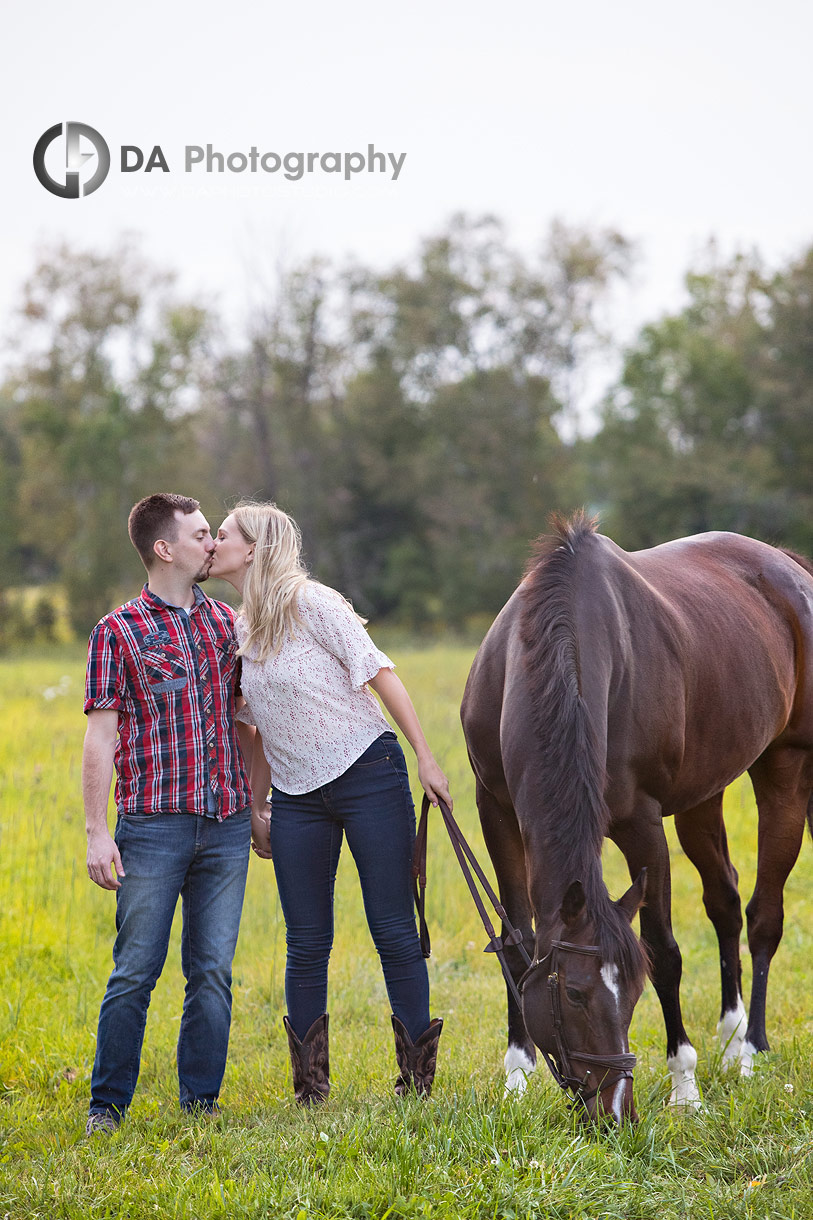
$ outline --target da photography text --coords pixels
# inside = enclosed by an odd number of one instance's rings
[[[399,179],[407,154],[379,151],[372,142],[363,150],[293,151],[279,152],[252,145],[247,149],[225,151],[210,143],[203,145],[185,145],[181,158],[172,152],[168,156],[161,144],[142,147],[136,144],[120,144],[119,169],[122,174],[141,172],[167,174],[177,167],[187,174],[233,174],[278,175],[290,181],[298,181],[307,175],[337,174],[347,182],[361,174],[382,174],[394,182]],[[34,148],[33,163],[35,174],[43,187],[58,197],[74,199],[85,197],[97,190],[108,176],[112,160],[109,147],[102,134],[90,125],[76,122],[54,124],[40,136]]]
[[[286,179],[294,181],[301,179],[307,173],[341,173],[346,181],[361,173],[388,173],[392,181],[397,181],[404,164],[406,153],[378,152],[373,144],[369,144],[366,151],[340,152],[287,152],[283,154],[272,151],[261,152],[255,145],[246,152],[240,151],[224,153],[207,144],[206,146],[186,145],[184,152],[184,171],[188,173],[202,172],[211,173],[281,173]],[[125,154],[144,158],[142,151],[134,146],[122,146],[122,172],[127,172],[139,165],[125,164]],[[152,152],[151,157],[161,153],[157,146]],[[169,166],[165,163],[161,168],[168,172]],[[148,159],[145,169],[150,167]]]

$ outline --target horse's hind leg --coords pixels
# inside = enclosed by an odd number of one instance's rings
[[[806,751],[776,746],[761,756],[750,769],[758,810],[758,861],[756,887],[747,908],[748,938],[752,961],[752,986],[748,1026],[741,1056],[742,1074],[750,1074],[755,1054],[769,1049],[766,1033],[766,1002],[768,974],[770,963],[782,937],[784,913],[783,896],[785,882],[799,854],[811,792],[810,755]]]
[[[476,798],[485,841],[497,877],[500,900],[512,925],[521,931],[524,945],[532,954],[534,942],[531,908],[527,890],[525,853],[514,810],[504,807],[477,779]],[[506,1075],[505,1092],[524,1093],[529,1075],[536,1069],[536,1049],[526,1030],[523,1015],[507,985],[508,1045],[504,1060]],[[514,981],[518,983],[527,966],[519,948],[508,946],[504,950],[506,962]]]
[[[721,1012],[717,1029],[725,1064],[738,1060],[745,1036],[746,1014],[742,998],[740,951],[739,947],[742,919],[737,872],[730,859],[722,811],[722,792],[695,808],[675,815],[675,827],[683,850],[699,872],[703,885],[703,903],[718,938],[721,975]]]

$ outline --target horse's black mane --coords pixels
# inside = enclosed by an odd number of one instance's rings
[[[588,558],[598,523],[580,510],[569,519],[556,515],[551,518],[552,533],[537,540],[522,588],[523,603],[519,629],[525,650],[536,737],[539,745],[538,789],[542,800],[538,815],[545,820],[547,867],[566,884],[578,879],[584,886],[588,912],[595,924],[604,960],[613,961],[626,981],[640,978],[646,967],[645,955],[623,912],[610,899],[601,873],[601,849],[610,818],[604,798],[605,781],[604,754],[599,748],[589,709],[582,697],[580,681],[580,644],[576,630],[574,608],[577,569]]]

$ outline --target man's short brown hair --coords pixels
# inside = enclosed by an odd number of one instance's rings
[[[180,512],[186,515],[196,512],[200,507],[199,500],[171,493],[156,493],[141,500],[131,510],[128,521],[128,530],[130,538],[148,571],[155,560],[154,543],[160,538],[170,541],[177,541],[177,523],[175,513]]]

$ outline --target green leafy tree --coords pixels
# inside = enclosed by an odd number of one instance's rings
[[[739,256],[727,264],[717,264],[686,279],[691,302],[684,311],[643,328],[637,342],[626,355],[621,382],[610,395],[603,416],[603,426],[593,443],[593,467],[598,497],[605,501],[604,526],[623,546],[644,547],[671,537],[715,529],[727,529],[769,538],[781,537],[787,530],[792,512],[778,475],[775,449],[766,442],[766,424],[772,414],[760,365],[770,344],[771,303],[762,269],[755,260]]]
[[[20,315],[19,362],[10,383],[20,450],[18,493],[21,544],[29,555],[32,570],[60,578],[67,590],[71,623],[84,634],[106,608],[114,592],[138,579],[138,562],[130,547],[122,544],[122,533],[131,503],[159,487],[172,488],[185,471],[185,440],[189,435],[190,398],[206,332],[206,317],[197,307],[172,305],[168,297],[169,280],[143,264],[131,246],[125,245],[108,256],[64,249],[47,250],[24,289]]]
[[[789,545],[813,554],[813,493],[810,476],[813,459],[813,251],[812,247],[770,279],[766,286],[767,305],[764,340],[753,355],[761,390],[758,430],[759,439],[771,456],[771,469],[766,494],[783,507],[781,537]]]
[[[72,624],[82,632],[139,577],[138,561],[122,537],[128,509],[135,500],[159,487],[198,495],[213,522],[241,494],[274,499],[298,518],[311,571],[349,594],[362,612],[420,623],[436,620],[462,624],[471,614],[498,609],[520,575],[530,540],[544,529],[548,513],[581,502],[583,483],[576,447],[562,440],[558,425],[577,432],[577,382],[605,340],[603,310],[629,260],[629,246],[618,234],[553,226],[536,257],[528,259],[513,250],[498,220],[457,216],[443,231],[422,242],[412,259],[383,273],[358,265],[337,269],[317,259],[281,275],[265,308],[253,315],[243,343],[217,350],[214,322],[201,308],[173,300],[171,278],[144,264],[131,244],[104,255],[59,248],[45,252],[23,291],[17,339],[18,362],[0,400],[0,488],[13,499],[18,516],[5,550],[7,569],[30,581],[58,579],[67,587]]]

